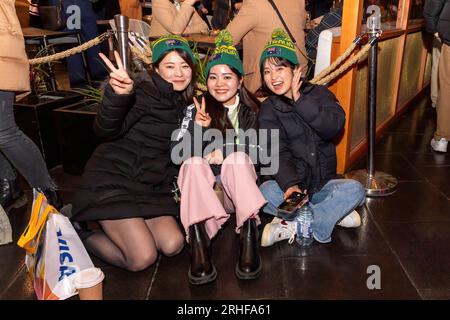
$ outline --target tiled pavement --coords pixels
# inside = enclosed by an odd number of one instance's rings
[[[388,197],[368,200],[365,207],[360,210],[363,222],[359,229],[344,229],[336,226],[331,244],[315,244],[305,249],[289,244],[285,241],[268,248],[262,248],[263,269],[260,277],[252,281],[236,280],[234,269],[238,253],[238,242],[233,230],[234,221],[230,221],[213,242],[213,256],[218,272],[217,280],[211,284],[197,287],[189,285],[187,278],[189,258],[188,246],[178,255],[172,258],[160,257],[155,265],[142,272],[132,273],[109,266],[94,258],[94,262],[104,270],[106,277],[104,288],[105,299],[296,299],[450,299],[450,182],[450,154],[437,154],[428,147],[435,125],[435,113],[425,100],[413,106],[391,127],[377,144],[376,168],[391,174],[399,179],[398,192]],[[24,267],[24,252],[14,244],[0,246],[0,299],[36,299]],[[66,203],[70,202],[80,177],[65,174],[60,166],[51,171],[62,191],[62,196]],[[29,211],[29,207],[9,212],[16,242],[27,222]],[[381,289],[368,290],[368,266],[379,266],[381,273]],[[354,168],[366,168],[364,158]],[[32,194],[27,190],[29,199]],[[264,217],[264,223],[270,220]]]

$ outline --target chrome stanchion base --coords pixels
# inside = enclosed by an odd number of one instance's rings
[[[375,171],[374,176],[369,176],[368,170],[363,169],[349,172],[344,175],[346,178],[355,180],[361,183],[365,187],[366,191],[366,196],[373,197],[378,197],[387,196],[393,194],[396,190],[398,182],[396,178],[389,174],[379,171]]]

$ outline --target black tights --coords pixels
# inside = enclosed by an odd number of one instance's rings
[[[89,252],[112,265],[131,271],[139,271],[145,269],[154,263],[158,256],[158,251],[161,251],[164,255],[171,256],[180,252],[184,245],[184,238],[174,218],[167,216],[145,220],[141,218],[135,218],[115,220],[104,220],[100,221],[103,231],[97,231],[84,240],[84,245]]]

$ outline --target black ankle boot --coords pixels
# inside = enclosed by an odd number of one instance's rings
[[[188,274],[190,283],[194,285],[206,284],[215,280],[217,275],[216,269],[211,260],[211,255],[210,240],[206,232],[204,221],[193,225],[189,227],[190,258],[190,266]]]
[[[244,224],[240,231],[239,240],[240,254],[239,259],[236,265],[235,273],[237,278],[245,280],[246,279],[254,279],[258,277],[261,270],[262,266],[261,258],[259,252],[259,231],[255,219],[248,219]]]
[[[11,208],[19,208],[23,206],[28,202],[22,190],[17,184],[16,180],[0,179],[0,204],[7,212]]]
[[[64,206],[63,205],[62,201],[57,190],[47,189],[42,191],[47,199],[48,203],[54,207],[58,210],[62,210],[60,209]]]

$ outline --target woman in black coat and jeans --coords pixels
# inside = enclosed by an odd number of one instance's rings
[[[110,264],[132,271],[144,270],[155,262],[159,251],[168,256],[174,255],[182,250],[184,243],[184,237],[177,224],[178,209],[171,190],[178,168],[171,163],[170,150],[171,134],[179,125],[183,116],[183,109],[193,97],[195,80],[195,66],[192,52],[186,40],[179,36],[167,35],[156,40],[152,44],[154,62],[150,71],[141,73],[133,81],[123,68],[119,55],[116,52],[117,68],[101,53],[101,57],[111,71],[109,83],[107,87],[94,124],[95,133],[106,141],[97,148],[87,164],[82,179],[80,189],[75,196],[73,221],[88,251]],[[79,222],[97,221],[103,230],[89,231]]]

